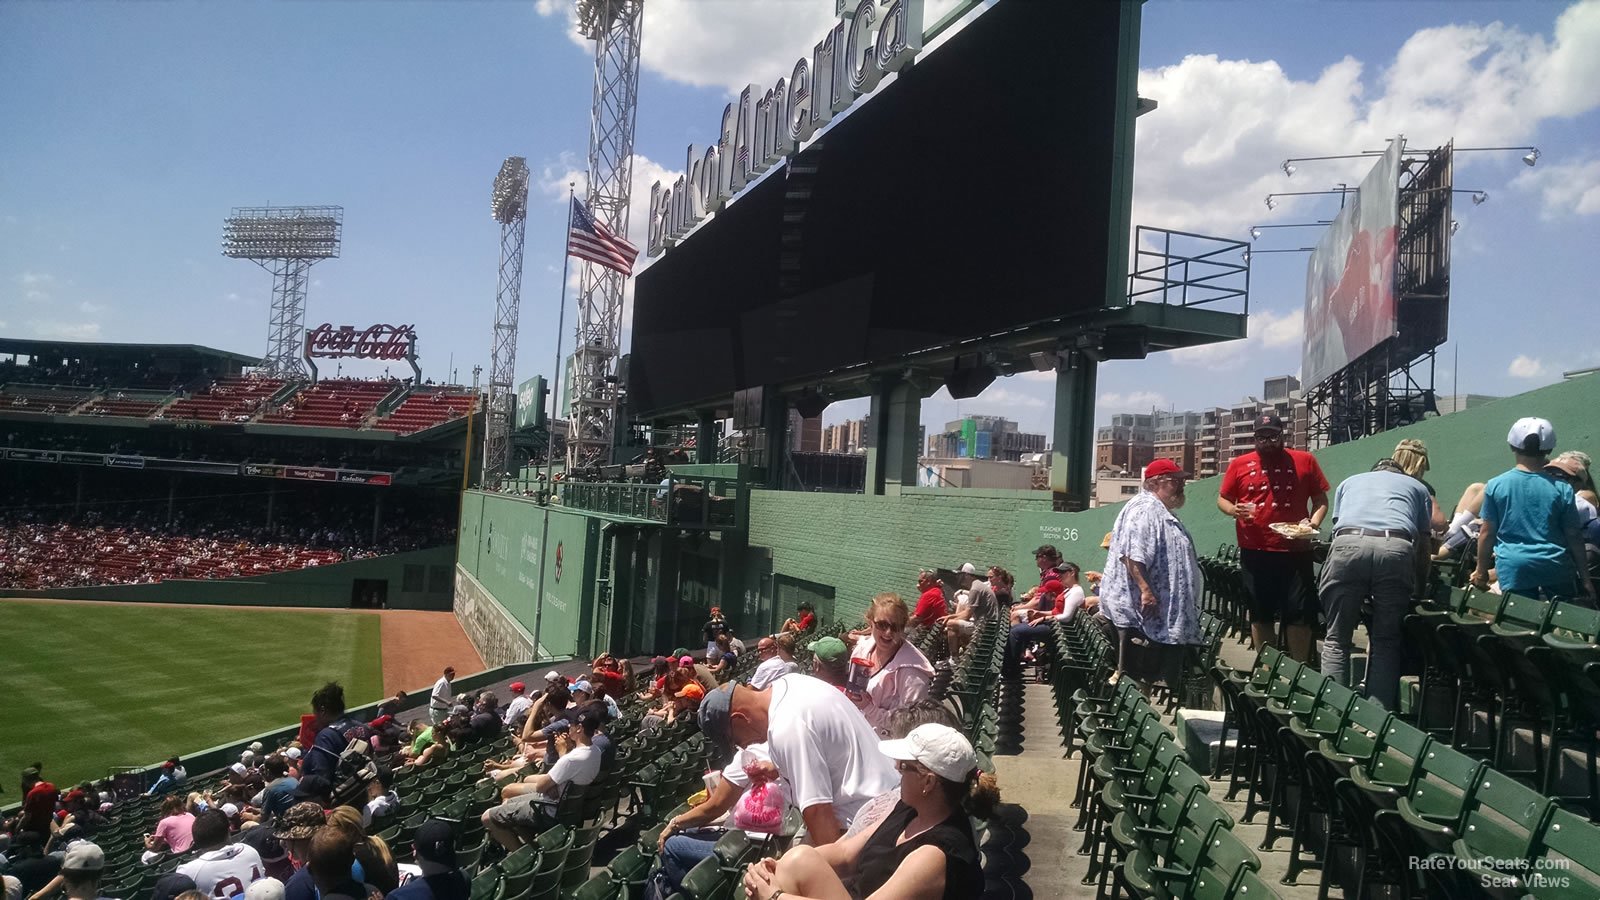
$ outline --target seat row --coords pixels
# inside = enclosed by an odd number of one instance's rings
[[[1117,650],[1108,634],[1089,616],[1058,623],[1048,653],[1049,678],[1065,753],[1082,755],[1073,806],[1081,810],[1075,828],[1085,833],[1078,852],[1091,860],[1082,883],[1095,885],[1097,898],[1129,895],[1144,898],[1192,897],[1219,900],[1276,896],[1259,877],[1260,861],[1233,832],[1233,819],[1210,795],[1210,784],[1190,763],[1171,729],[1165,724],[1163,710],[1175,701],[1173,685],[1154,703],[1133,678],[1115,678]],[[1209,613],[1202,620],[1208,644],[1193,650],[1190,666],[1213,659],[1225,625]]]
[[[1244,822],[1263,811],[1268,815],[1262,849],[1271,849],[1280,836],[1290,838],[1290,859],[1284,882],[1293,883],[1304,869],[1322,870],[1321,897],[1337,882],[1349,898],[1385,891],[1403,897],[1529,897],[1551,900],[1600,896],[1600,829],[1553,799],[1432,735],[1316,671],[1267,646],[1247,673],[1218,668],[1230,722],[1239,732],[1229,778],[1228,799],[1241,789],[1248,791]]]

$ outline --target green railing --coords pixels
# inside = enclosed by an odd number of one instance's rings
[[[659,484],[618,483],[558,482],[557,502],[566,507],[606,515],[655,522],[685,529],[736,529],[740,527],[739,502],[743,492],[740,480],[735,477],[672,476]]]
[[[668,523],[668,510],[664,499],[668,494],[667,489],[659,484],[573,482],[557,482],[558,503],[567,507],[606,515]]]

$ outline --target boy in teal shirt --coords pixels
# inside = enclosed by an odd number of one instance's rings
[[[1501,591],[1550,600],[1571,600],[1581,594],[1592,607],[1595,603],[1595,589],[1586,567],[1577,509],[1571,486],[1546,474],[1544,469],[1555,446],[1555,431],[1548,420],[1530,417],[1517,420],[1508,434],[1508,442],[1515,455],[1517,466],[1488,482],[1485,488],[1476,568],[1471,580],[1476,587],[1487,588],[1491,555]]]

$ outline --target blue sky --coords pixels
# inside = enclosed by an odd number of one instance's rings
[[[505,155],[526,155],[539,181],[529,218],[518,379],[550,371],[560,279],[565,184],[586,153],[591,54],[572,37],[565,5],[536,2],[307,2],[0,3],[0,335],[196,343],[255,354],[264,350],[270,278],[252,264],[219,256],[221,221],[233,205],[329,203],[346,207],[344,256],[314,268],[307,323],[415,323],[425,374],[470,381],[472,365],[488,365],[498,232],[488,213],[489,186]],[[1241,237],[1250,224],[1328,218],[1337,200],[1315,197],[1268,212],[1260,199],[1270,190],[1309,190],[1360,178],[1350,165],[1306,166],[1291,180],[1276,169],[1283,157],[1362,151],[1401,131],[1416,145],[1537,144],[1544,156],[1531,171],[1510,154],[1458,160],[1457,185],[1489,191],[1489,204],[1461,207],[1454,255],[1452,333],[1440,370],[1441,388],[1508,394],[1557,379],[1561,369],[1600,363],[1591,342],[1566,340],[1572,322],[1594,322],[1589,260],[1600,238],[1600,3],[1396,3],[1348,3],[1150,2],[1144,7],[1141,92],[1162,105],[1140,121],[1134,222]],[[708,141],[732,84],[775,80],[826,27],[833,0],[653,0],[648,6],[637,138],[636,211],[654,176],[676,174],[686,144]],[[1303,255],[1260,254],[1252,270],[1252,338],[1222,351],[1110,364],[1100,372],[1100,412],[1225,404],[1259,390],[1262,378],[1298,370]],[[1051,418],[1049,380],[1016,376],[959,405],[960,413],[1006,414],[1042,431]],[[925,404],[925,421],[935,426],[959,412],[941,393]],[[1297,246],[1315,239],[1279,230],[1260,246]],[[829,408],[830,422],[864,411],[859,401]]]

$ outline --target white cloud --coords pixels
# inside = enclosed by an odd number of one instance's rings
[[[1127,393],[1113,392],[1102,393],[1098,398],[1097,413],[1138,412],[1147,412],[1153,408],[1162,409],[1170,406],[1169,400],[1161,393],[1153,391],[1132,391]]]
[[[87,301],[85,301],[79,304],[79,311],[88,315],[93,315],[102,312],[107,308],[103,305],[97,304]]]
[[[73,323],[54,321],[36,321],[28,322],[29,329],[35,338],[69,340],[97,340],[101,333],[101,325],[96,322]]]
[[[52,284],[55,282],[54,276],[46,273],[25,272],[17,278],[18,283],[24,287],[37,287]]]
[[[1498,23],[1424,29],[1413,34],[1376,77],[1368,77],[1365,63],[1348,57],[1325,68],[1311,81],[1292,80],[1275,61],[1223,60],[1214,55],[1191,55],[1175,65],[1141,71],[1139,93],[1162,104],[1138,123],[1134,222],[1243,238],[1243,229],[1256,222],[1306,220],[1310,208],[1325,209],[1327,197],[1290,197],[1270,213],[1261,202],[1270,191],[1317,190],[1335,182],[1356,183],[1371,164],[1367,159],[1308,163],[1292,181],[1274,167],[1283,159],[1381,148],[1387,138],[1404,131],[1411,147],[1430,147],[1455,137],[1458,146],[1497,146],[1525,143],[1543,119],[1575,117],[1600,105],[1600,0],[1587,0],[1562,12],[1549,39]],[[1462,167],[1486,163],[1493,155],[1469,154],[1456,161]]]
[[[1526,355],[1518,355],[1510,364],[1507,371],[1510,376],[1521,378],[1538,378],[1546,375],[1552,370],[1539,358],[1533,358]]]
[[[1047,405],[1044,399],[1023,392],[1002,387],[992,387],[981,394],[981,399],[987,403],[992,403],[1000,407],[1040,409]]]
[[[751,82],[770,87],[780,77],[788,77],[797,58],[809,57],[813,46],[836,21],[834,0],[785,0],[778,2],[709,2],[705,0],[652,0],[644,5],[641,68],[668,79],[693,86],[720,88],[735,95]],[[587,50],[593,45],[576,31],[575,5],[565,0],[537,0],[535,9],[542,16],[564,15],[570,39]],[[932,26],[959,4],[960,0],[926,0],[924,26]]]
[[[1582,216],[1600,214],[1600,159],[1561,164],[1543,164],[1518,176],[1512,183],[1512,187],[1527,191],[1536,191],[1541,198],[1541,217],[1548,220],[1573,215]]]
[[[1262,310],[1251,313],[1248,328],[1249,334],[1245,339],[1190,347],[1171,351],[1167,356],[1176,364],[1221,371],[1239,369],[1245,362],[1260,362],[1263,349],[1278,350],[1299,347],[1303,341],[1303,310],[1281,313]]]
[[[1304,334],[1303,309],[1297,309],[1285,315],[1276,315],[1269,311],[1257,313],[1253,318],[1251,332],[1258,336],[1262,345],[1269,348],[1297,347],[1302,344]]]

